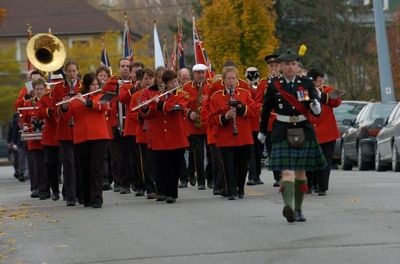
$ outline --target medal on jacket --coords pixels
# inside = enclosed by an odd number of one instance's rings
[[[305,101],[309,101],[310,100],[308,90],[305,90],[304,93],[304,99]]]
[[[304,91],[301,89],[300,89],[296,91],[298,101],[300,102],[304,101]]]

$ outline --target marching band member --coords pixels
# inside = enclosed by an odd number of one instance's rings
[[[280,62],[277,54],[273,54],[265,56],[265,61],[267,64],[269,74],[267,78],[263,78],[260,82],[257,89],[255,98],[257,109],[261,110],[261,109],[268,84],[269,80],[280,75]],[[271,141],[271,137],[272,125],[276,119],[276,115],[273,111],[269,118],[267,132],[266,136],[265,145],[269,158],[270,157],[272,145]],[[273,187],[280,187],[281,172],[273,170],[273,174],[275,182],[273,183]]]
[[[136,187],[137,189],[147,193],[147,199],[156,199],[157,197],[156,190],[154,182],[154,174],[150,172],[151,170],[150,165],[149,154],[149,150],[147,146],[147,121],[141,116],[141,112],[133,111],[128,111],[127,118],[131,118],[137,123],[136,128],[136,142],[138,146],[139,174],[138,180],[136,183]],[[133,93],[130,104],[129,109],[132,109],[136,106],[142,101],[141,99],[145,90],[146,89],[154,84],[154,73],[151,69],[145,68],[141,71],[136,73],[136,78],[140,83],[137,91]]]
[[[77,197],[80,198],[78,185],[79,181],[79,176],[77,166],[73,141],[73,132],[72,128],[74,125],[74,118],[66,113],[62,115],[59,115],[56,132],[56,140],[58,140],[60,144],[60,151],[63,167],[64,185],[65,197],[67,206],[75,206]],[[65,100],[79,93],[81,86],[81,82],[78,78],[78,64],[73,61],[69,61],[65,64],[64,69],[66,74],[66,78],[65,82],[56,85],[54,89],[53,104],[55,104],[63,100]],[[56,111],[60,111],[60,107],[58,107]]]
[[[280,55],[278,59],[281,61],[281,69],[284,75],[270,79],[267,90],[265,94],[261,117],[260,132],[258,136],[261,142],[265,142],[265,136],[267,132],[267,124],[273,108],[277,114],[277,120],[274,122],[271,137],[272,145],[270,160],[270,169],[280,171],[282,171],[281,189],[284,202],[283,215],[289,223],[295,221],[304,222],[306,220],[302,212],[302,205],[304,194],[307,190],[306,170],[314,170],[323,168],[326,163],[316,139],[315,133],[311,123],[306,119],[312,115],[317,116],[321,113],[321,108],[318,95],[312,82],[308,77],[301,76],[297,76],[297,66],[298,56],[289,51]]]
[[[123,152],[125,142],[123,138],[123,118],[124,106],[117,100],[123,83],[130,84],[130,60],[127,58],[121,58],[118,63],[119,76],[112,76],[103,88],[103,91],[108,92],[113,92],[117,94],[117,97],[114,97],[111,102],[111,108],[109,118],[109,123],[111,124],[112,138],[110,144],[111,164],[112,172],[114,179],[114,192],[130,193],[129,175],[131,168],[131,164],[129,159]]]
[[[22,107],[24,104],[24,102],[32,98],[33,96],[33,92],[32,90],[28,91],[28,87],[25,86],[21,88],[17,99],[14,105],[16,110],[17,110],[18,107]],[[39,70],[35,70],[29,73],[29,81],[34,81],[39,79],[43,79],[44,81],[44,77],[42,73],[43,72],[37,71]]]
[[[250,118],[254,117],[254,113],[253,106],[254,102],[248,89],[241,88],[238,79],[238,73],[236,67],[228,66],[223,69],[222,74],[224,89],[216,91],[211,95],[210,102],[210,121],[217,125],[218,129],[216,141],[216,146],[220,148],[224,169],[226,175],[227,193],[229,200],[234,200],[236,195],[240,198],[244,198],[244,185],[247,172],[247,167],[249,156],[249,150],[250,146],[253,142]]]
[[[166,200],[167,203],[174,203],[178,197],[178,181],[180,177],[183,158],[185,148],[189,146],[184,120],[184,111],[188,103],[188,94],[184,91],[178,89],[160,98],[155,96],[154,102],[149,105],[141,108],[145,118],[153,121],[149,126],[150,145],[155,157],[155,161],[158,166],[157,171],[158,175],[159,187],[158,192],[159,196],[166,196],[157,200]],[[178,87],[178,82],[176,72],[167,69],[162,75],[162,80],[165,85],[165,92]],[[159,90],[158,94],[162,93]]]
[[[39,198],[43,200],[50,198],[50,190],[47,177],[43,151],[43,146],[39,140],[28,140],[27,144],[28,156],[28,165],[31,187],[31,198]],[[23,131],[33,133],[42,132],[44,123],[38,116],[38,110],[27,110],[23,111],[21,120],[22,122]],[[31,107],[37,106],[37,103],[45,92],[45,82],[40,78],[32,82],[33,91],[32,98],[24,101],[24,107]]]
[[[247,186],[248,185],[264,184],[263,183],[260,178],[261,172],[261,157],[263,149],[263,146],[259,140],[257,140],[257,135],[259,131],[259,114],[262,107],[255,107],[255,116],[251,120],[253,140],[254,142],[250,149],[250,153],[249,170]],[[258,89],[259,81],[259,72],[257,68],[253,67],[246,68],[245,74],[253,99],[255,98]]]
[[[103,169],[103,163],[106,153],[110,137],[107,123],[105,113],[109,107],[109,103],[105,103],[101,102],[102,93],[92,94],[84,98],[82,94],[95,91],[99,89],[99,81],[94,73],[87,73],[83,78],[81,93],[78,93],[70,103],[63,104],[61,110],[63,113],[67,112],[74,118],[73,137],[73,141],[75,145],[79,164],[81,183],[82,200],[85,207],[90,206],[94,208],[101,208],[103,203],[102,193]]]
[[[317,138],[327,163],[326,167],[321,170],[317,170],[313,172],[306,172],[313,174],[317,187],[319,196],[325,196],[329,185],[329,179],[332,163],[332,158],[336,140],[340,135],[333,110],[333,108],[338,107],[341,103],[342,99],[341,98],[340,92],[333,87],[324,84],[324,73],[317,69],[310,69],[307,76],[312,78],[320,99],[322,107],[321,115],[317,118],[313,119],[313,125]]]
[[[178,72],[178,79],[181,86],[185,85],[187,82],[191,81],[191,78],[189,69],[185,68],[181,68]]]
[[[55,201],[59,200],[59,179],[58,175],[59,155],[59,143],[56,139],[56,130],[57,126],[58,114],[54,106],[53,101],[53,90],[55,85],[50,84],[50,88],[40,99],[37,104],[39,108],[38,113],[38,118],[45,120],[45,125],[42,134],[41,144],[43,145],[43,149],[45,160],[48,181],[50,185],[47,189],[51,188],[52,194],[51,198]],[[61,80],[63,83],[63,77],[60,73],[59,75],[51,75],[51,80],[55,82]]]
[[[188,82],[183,86],[183,90],[189,94],[189,101],[188,106],[189,110],[186,118],[189,136],[190,149],[189,150],[189,164],[186,173],[186,179],[181,179],[181,185],[187,186],[187,181],[191,178],[191,184],[194,185],[192,181],[196,172],[197,177],[198,189],[202,190],[206,189],[205,184],[204,153],[206,138],[206,125],[202,123],[200,115],[203,99],[208,94],[211,83],[206,79],[206,75],[208,68],[205,64],[197,64],[192,67],[193,77],[193,82]],[[212,180],[208,180],[207,186],[212,187]]]

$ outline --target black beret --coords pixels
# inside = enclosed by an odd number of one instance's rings
[[[280,62],[279,58],[278,60],[279,55],[275,54],[271,54],[271,55],[264,56],[266,57],[264,58],[267,64],[276,62]]]
[[[297,61],[299,60],[299,56],[297,54],[290,50],[287,50],[287,51],[281,54],[278,58],[281,62],[282,61],[288,62],[293,61]]]

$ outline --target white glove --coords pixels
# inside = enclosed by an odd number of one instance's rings
[[[311,110],[312,110],[315,115],[319,115],[321,112],[321,106],[319,102],[318,102],[315,98],[312,103],[310,105]]]
[[[257,138],[260,142],[264,144],[266,139],[266,135],[261,132],[259,132],[257,136]]]

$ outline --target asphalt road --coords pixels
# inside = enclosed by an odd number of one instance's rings
[[[0,263],[22,264],[67,263],[137,263],[141,264],[156,263],[190,264],[285,263],[400,263],[400,173],[386,172],[332,171],[330,189],[325,198],[312,194],[305,197],[304,212],[308,222],[290,224],[281,216],[282,200],[277,188],[272,187],[272,174],[264,169],[262,177],[266,184],[247,188],[244,200],[229,201],[221,197],[213,196],[211,190],[200,191],[193,187],[180,190],[180,198],[173,205],[147,200],[133,194],[121,195],[109,191],[104,193],[105,204],[102,209],[75,207],[66,207],[62,201],[40,201],[29,197],[29,183],[19,183],[13,176],[11,167],[0,167]]]

